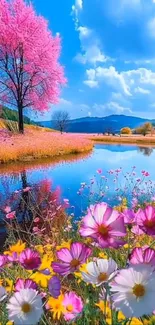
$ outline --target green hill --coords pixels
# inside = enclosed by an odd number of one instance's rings
[[[0,118],[7,120],[16,121],[18,121],[18,112],[15,110],[10,109],[6,107],[2,107],[2,110],[0,114]],[[24,123],[27,124],[37,124],[31,120],[31,119],[24,115]]]

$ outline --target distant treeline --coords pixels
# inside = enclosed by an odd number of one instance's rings
[[[10,109],[6,107],[2,107],[0,111],[0,118],[13,121],[18,121],[18,112],[15,110]],[[27,124],[37,124],[34,122],[28,117],[24,115],[24,123]]]

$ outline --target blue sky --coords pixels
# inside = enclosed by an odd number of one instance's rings
[[[38,120],[50,120],[53,112],[58,109],[67,110],[72,118],[87,116],[104,116],[112,114],[123,114],[151,118],[155,118],[155,0],[59,0],[55,1],[47,0],[32,0],[37,13],[43,15],[49,22],[49,26],[53,34],[60,33],[62,41],[62,50],[60,60],[65,69],[65,74],[68,80],[67,86],[62,90],[60,100],[58,105],[51,107],[50,111],[44,114],[44,116],[38,116]]]

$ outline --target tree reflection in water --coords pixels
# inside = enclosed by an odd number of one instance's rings
[[[146,147],[148,146],[144,147],[140,147],[142,146],[138,147],[138,150],[141,154],[142,152],[144,156],[150,156],[153,152],[153,148],[151,147]]]
[[[8,195],[6,201],[0,202],[1,206],[0,211],[0,245],[2,245],[7,236],[8,232],[13,237],[19,238],[19,223],[20,225],[20,234],[22,235],[22,239],[29,241],[31,240],[31,236],[34,236],[34,231],[38,239],[41,234],[42,235],[46,236],[47,233],[51,232],[51,242],[53,235],[53,228],[55,231],[55,235],[59,228],[66,219],[65,208],[66,208],[65,204],[61,204],[60,199],[60,189],[51,190],[52,185],[50,180],[46,179],[36,184],[31,187],[27,180],[26,170],[22,170],[20,174],[22,189],[16,191],[12,194]],[[16,218],[12,220],[6,219],[6,215],[5,208],[10,207],[12,211],[16,211]],[[0,199],[2,201],[2,196]]]

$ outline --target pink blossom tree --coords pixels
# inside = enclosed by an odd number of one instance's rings
[[[66,80],[64,74],[63,68],[58,61],[61,49],[59,36],[53,37],[51,32],[48,28],[47,21],[42,17],[36,14],[32,4],[28,4],[22,0],[0,0],[0,104],[18,108],[19,120],[19,132],[24,133],[23,116],[23,110],[26,108],[30,108],[42,112],[48,109],[50,104],[55,104],[58,100],[61,85],[65,84]]]

